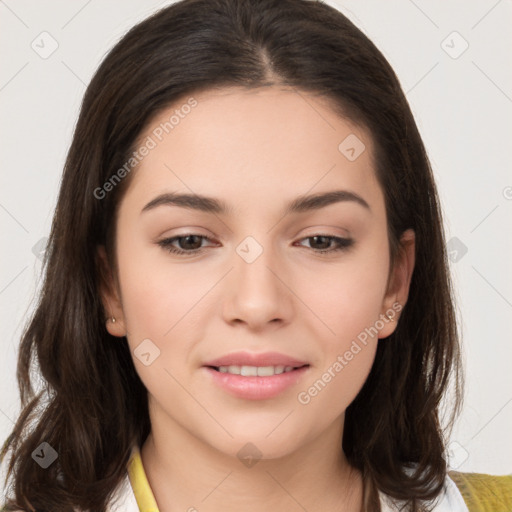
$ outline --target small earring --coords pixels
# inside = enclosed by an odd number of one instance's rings
[[[391,316],[387,315],[386,316],[388,319],[389,320],[392,322],[395,321],[394,317],[389,317]]]
[[[116,322],[115,316],[114,318],[112,315],[111,320],[111,322],[114,323]]]

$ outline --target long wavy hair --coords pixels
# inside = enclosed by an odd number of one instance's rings
[[[124,478],[132,444],[142,445],[150,431],[147,392],[136,372],[127,343],[110,335],[104,326],[107,315],[100,298],[101,273],[96,249],[104,244],[111,267],[116,270],[115,252],[116,216],[119,203],[132,178],[133,171],[101,199],[96,192],[128,161],[144,128],[161,111],[198,92],[230,86],[254,89],[278,84],[331,99],[336,113],[370,130],[375,146],[375,171],[385,197],[391,265],[400,249],[400,235],[410,227],[416,233],[416,260],[408,298],[395,331],[385,342],[379,343],[373,367],[361,391],[347,409],[342,447],[351,465],[362,472],[364,483],[363,511],[380,511],[378,491],[406,502],[412,511],[429,509],[431,501],[440,494],[447,473],[446,442],[461,408],[463,379],[455,305],[446,252],[441,209],[430,163],[405,95],[392,68],[372,42],[339,11],[317,0],[183,0],[161,9],[129,30],[105,57],[86,90],[66,162],[43,265],[44,280],[35,311],[22,332],[17,371],[22,410],[0,455],[11,454],[6,480],[10,494],[4,510],[70,511],[79,510],[103,511]],[[30,455],[45,441],[57,451],[58,459],[45,470]],[[444,397],[452,390],[444,418]],[[35,378],[41,386],[34,391]]]

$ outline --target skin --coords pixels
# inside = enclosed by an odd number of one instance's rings
[[[142,160],[120,205],[117,228],[118,289],[113,280],[101,290],[105,309],[117,322],[107,321],[107,329],[113,336],[126,336],[136,369],[148,391],[152,431],[141,450],[143,465],[161,512],[188,511],[322,511],[359,510],[362,498],[361,474],[349,465],[340,447],[346,409],[363,385],[373,364],[376,348],[397,328],[398,312],[336,376],[307,404],[298,403],[297,394],[307,389],[350,348],[352,341],[396,304],[406,305],[414,262],[414,233],[408,230],[402,238],[403,250],[391,274],[384,196],[375,176],[372,138],[366,130],[335,114],[325,99],[275,86],[251,91],[229,88],[194,95],[199,104]],[[239,350],[257,352],[278,351],[310,363],[307,375],[277,397],[266,400],[246,400],[230,395],[215,385],[202,367],[207,360]],[[166,205],[141,213],[142,208],[158,194],[171,191],[209,195],[225,201],[234,211],[222,216]],[[340,189],[352,191],[364,198],[372,210],[350,201],[335,203],[319,210],[282,216],[284,205],[298,196]],[[157,244],[160,240],[190,233],[212,238],[192,242],[205,248],[197,255],[176,256]],[[349,134],[355,134],[367,148],[355,161],[349,161],[337,148]],[[323,255],[317,251],[337,244],[309,238],[317,234],[353,238],[353,247]],[[235,248],[249,235],[264,249],[252,264],[241,258]],[[161,354],[147,367],[132,352],[148,337],[160,350]],[[248,441],[257,447],[262,457],[252,468],[244,465],[236,454]],[[140,136],[142,141],[180,105],[174,105],[157,116]],[[187,240],[173,242],[173,246],[187,250]],[[104,249],[98,251],[107,266]]]

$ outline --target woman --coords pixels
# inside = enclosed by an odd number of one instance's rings
[[[170,5],[133,28],[108,54],[87,89],[66,165],[45,260],[45,284],[38,307],[23,336],[19,359],[19,376],[24,408],[1,454],[11,451],[12,496],[4,510],[161,510],[337,510],[470,510],[475,481],[497,486],[492,511],[510,501],[510,479],[447,472],[445,438],[462,403],[459,347],[438,197],[430,165],[410,109],[393,71],[378,49],[342,14],[325,4],[303,0],[187,0]],[[438,406],[452,379],[455,397],[450,424],[440,425]],[[49,394],[33,394],[29,372],[32,358],[36,357]]]

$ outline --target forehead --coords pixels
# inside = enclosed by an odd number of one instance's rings
[[[235,204],[237,212],[246,205],[260,209],[275,200],[289,198],[334,188],[344,188],[365,195],[370,202],[378,200],[379,188],[375,178],[373,159],[373,143],[368,131],[336,113],[328,99],[289,88],[270,87],[262,89],[227,88],[203,92],[185,97],[157,114],[139,136],[137,146],[147,145],[152,148],[137,166],[128,193],[149,200],[159,193],[167,191],[178,191],[226,198],[226,203]]]

